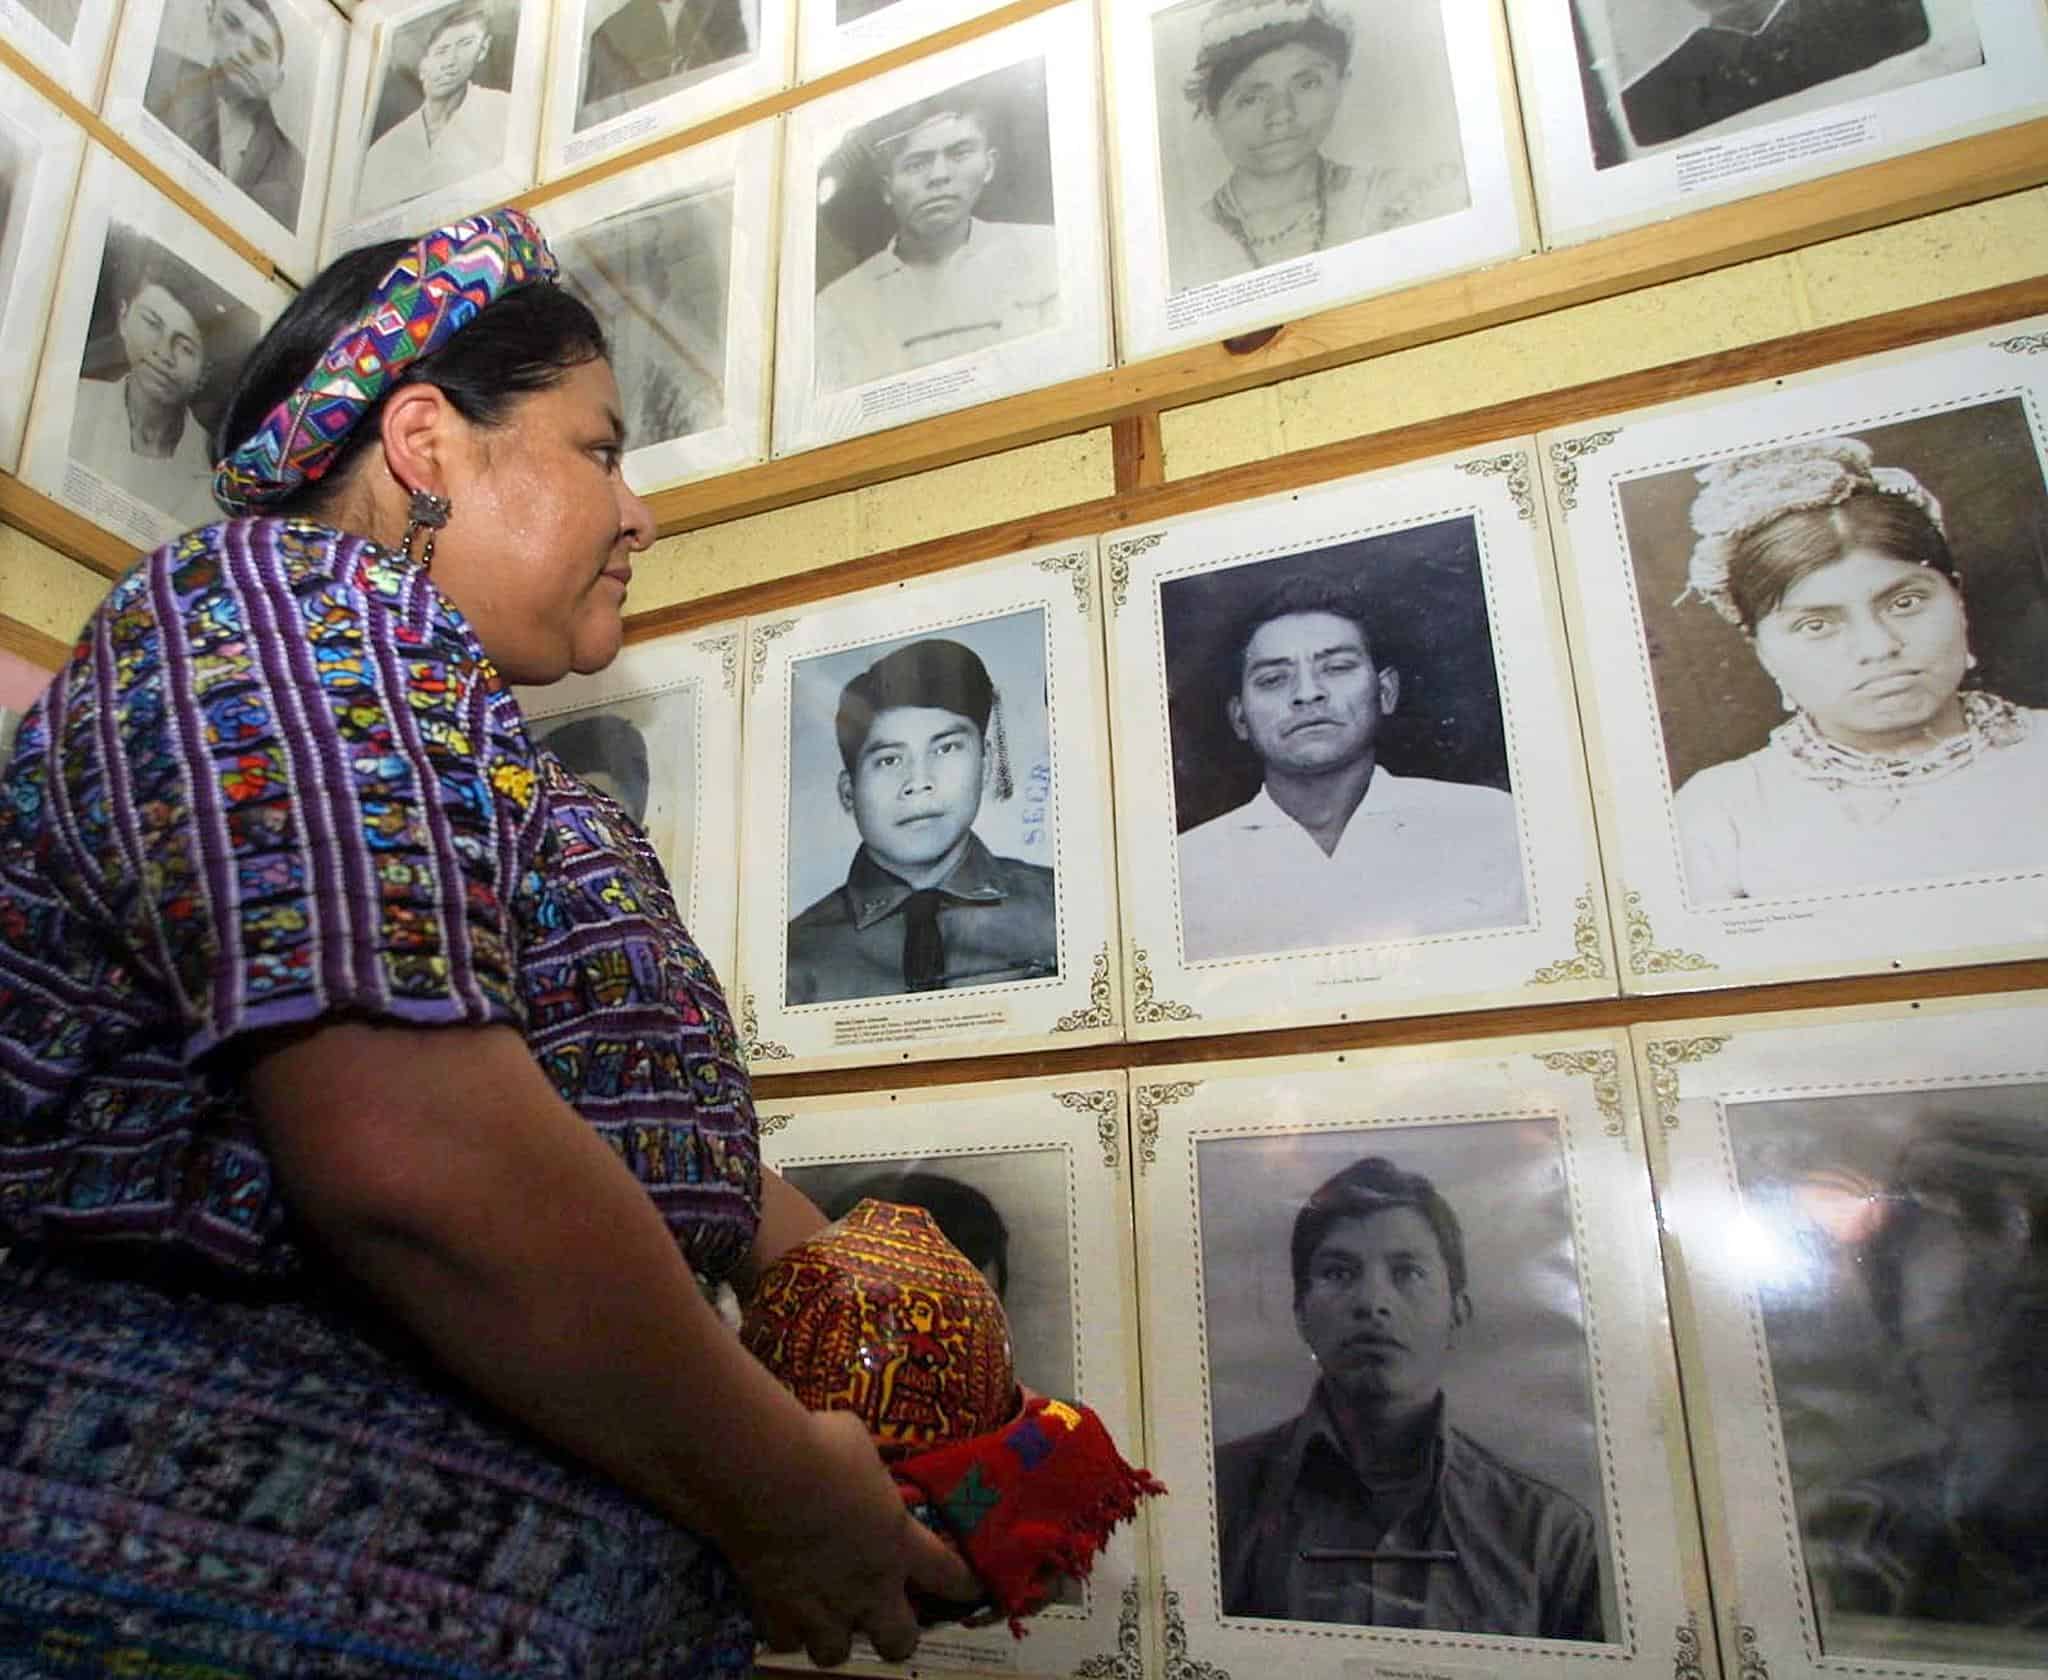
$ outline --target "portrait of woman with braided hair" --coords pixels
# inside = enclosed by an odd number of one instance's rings
[[[565,287],[537,226],[503,209],[346,254],[310,281],[250,355],[215,433],[217,520],[157,549],[116,583],[19,732],[0,787],[0,1245],[0,1672],[187,1673],[237,1680],[413,1674],[631,1678],[750,1674],[758,1636],[831,1666],[862,1636],[893,1660],[917,1646],[910,1588],[955,1601],[980,1595],[972,1571],[908,1513],[858,1416],[807,1412],[718,1320],[712,1290],[750,1283],[824,1217],[760,1161],[751,1089],[727,1002],[633,816],[534,739],[514,690],[604,668],[619,653],[634,558],[654,540],[651,513],[621,479],[622,409],[600,322]]]
[[[1880,463],[1868,442],[1847,436],[1795,443],[1700,468],[1690,514],[1696,541],[1681,602],[1703,603],[1740,634],[1779,692],[1785,716],[1762,748],[1696,772],[1678,789],[1675,805],[1689,895],[1695,903],[1833,893],[2042,868],[2048,861],[2048,711],[2019,705],[1977,684],[1965,585],[1940,501],[1913,472]]]

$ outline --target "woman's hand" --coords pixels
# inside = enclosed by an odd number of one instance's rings
[[[804,1650],[816,1665],[830,1667],[847,1660],[855,1635],[865,1635],[884,1659],[901,1662],[913,1654],[919,1634],[906,1587],[964,1603],[979,1599],[982,1590],[962,1558],[910,1516],[859,1418],[847,1411],[811,1414],[813,1445],[826,1473],[807,1498],[761,1506],[745,1513],[740,1526],[721,1533],[722,1546],[749,1591],[761,1638],[772,1651]]]

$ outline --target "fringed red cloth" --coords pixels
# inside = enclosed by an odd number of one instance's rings
[[[1022,1619],[1043,1607],[1064,1577],[1085,1578],[1113,1529],[1134,1516],[1142,1498],[1167,1492],[1148,1471],[1128,1465],[1092,1408],[1031,1395],[1016,1418],[1002,1429],[893,1460],[889,1467],[908,1503],[926,1506],[963,1554],[1018,1638],[1023,1634]]]

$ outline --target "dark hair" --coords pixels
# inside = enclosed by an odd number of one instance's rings
[[[609,712],[595,712],[569,718],[551,729],[542,723],[541,743],[575,773],[596,771],[619,779],[621,800],[637,823],[645,820],[650,782],[649,757],[643,733],[630,719]]]
[[[947,638],[927,638],[904,645],[883,656],[844,686],[835,717],[835,733],[843,766],[850,774],[878,715],[896,707],[927,706],[950,711],[969,719],[985,738],[996,694],[983,662],[971,648]]]
[[[869,149],[879,175],[886,180],[895,157],[915,131],[945,117],[953,117],[974,123],[986,144],[995,148],[997,141],[994,119],[982,99],[961,96],[956,90],[932,96],[883,117],[868,125]]]
[[[1947,1221],[1975,1231],[1995,1232],[2017,1227],[2027,1233],[2029,1258],[2048,1277],[2048,1139],[2037,1121],[1980,1114],[1931,1116],[1917,1127],[1895,1161],[1882,1197],[1880,1223],[1862,1248],[1860,1269],[1878,1322],[1895,1339],[1901,1332],[1906,1250],[1930,1221]]]
[[[1837,506],[1783,513],[1739,540],[1729,558],[1728,591],[1745,630],[1753,630],[1804,577],[1865,546],[1908,563],[1930,567],[1955,583],[1958,571],[1948,543],[1929,515],[1907,497],[1861,488]]]
[[[1230,693],[1242,689],[1246,656],[1250,642],[1264,625],[1280,618],[1313,613],[1330,614],[1355,624],[1369,651],[1374,640],[1363,591],[1345,580],[1312,572],[1297,572],[1263,593],[1235,620],[1229,645]]]
[[[1297,42],[1322,53],[1335,64],[1340,76],[1348,73],[1353,43],[1349,33],[1327,17],[1311,15],[1297,22],[1272,24],[1232,38],[1198,55],[1192,76],[1182,85],[1184,94],[1202,114],[1213,118],[1225,93],[1240,73],[1259,57],[1279,47]]]
[[[830,1199],[821,1211],[836,1221],[865,1198],[919,1207],[929,1213],[947,1239],[979,1268],[993,1268],[997,1297],[1005,1296],[1009,1280],[1007,1225],[985,1193],[950,1176],[930,1172],[893,1170],[867,1176]]]
[[[1292,1229],[1291,1260],[1295,1305],[1299,1305],[1306,1294],[1313,1255],[1331,1226],[1344,1219],[1365,1217],[1394,1208],[1412,1208],[1430,1224],[1442,1253],[1452,1297],[1462,1294],[1468,1281],[1462,1231],[1454,1211],[1426,1176],[1401,1170],[1384,1157],[1363,1157],[1323,1182],[1299,1210]]]
[[[518,398],[557,386],[574,369],[608,354],[603,330],[586,304],[556,284],[534,283],[503,294],[432,354],[411,364],[361,416],[324,476],[268,510],[281,513],[317,513],[350,478],[357,458],[378,444],[380,412],[392,393],[415,383],[432,384],[472,424],[489,429],[505,424]],[[267,416],[307,377],[337,335],[359,314],[383,277],[416,241],[398,238],[350,251],[328,265],[293,299],[248,357],[213,438],[214,459],[221,460],[252,435]]]
[[[275,37],[279,61],[283,62],[287,48],[286,37],[279,18],[270,0],[243,0],[244,4],[257,13],[269,24]],[[222,0],[211,0],[210,8],[219,4]]]
[[[474,22],[481,25],[488,38],[493,32],[488,7],[479,0],[462,0],[462,2],[443,14],[431,24],[423,41],[421,54],[422,59],[440,36],[463,23]]]

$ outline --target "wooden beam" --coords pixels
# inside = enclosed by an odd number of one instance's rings
[[[119,576],[139,558],[141,551],[103,530],[70,509],[7,474],[0,474],[0,520],[110,580]]]
[[[1159,413],[1155,409],[1115,421],[1111,425],[1114,487],[1119,494],[1157,487],[1165,482],[1164,450]]]
[[[2048,182],[2048,117],[1592,241],[1423,284],[1306,317],[1252,349],[1198,346],[648,496],[662,534],[671,535],[1109,424],[1142,411],[1172,408],[1696,275]]]
[[[0,614],[0,652],[6,652],[44,669],[54,671],[62,668],[69,658],[71,650],[68,645],[35,628]]]
[[[1045,544],[1104,533],[1593,419],[1684,397],[1820,368],[1862,356],[1986,328],[2048,310],[2048,276],[1549,392],[1074,505],[630,616],[626,638],[638,641],[907,579]]]

